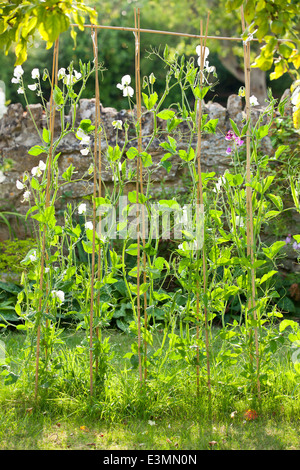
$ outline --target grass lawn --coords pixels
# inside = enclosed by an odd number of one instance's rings
[[[136,371],[131,371],[129,359],[124,360],[124,354],[129,351],[128,336],[114,331],[109,331],[111,349],[114,353],[111,372],[108,376],[105,387],[105,394],[101,394],[91,401],[87,390],[81,382],[83,371],[80,364],[72,364],[71,355],[66,359],[68,380],[47,388],[41,387],[38,402],[34,400],[34,382],[29,383],[28,378],[20,378],[15,384],[5,385],[1,378],[0,389],[0,449],[49,450],[166,450],[300,450],[300,407],[298,392],[298,382],[289,369],[284,370],[284,352],[276,359],[281,366],[278,370],[277,379],[262,391],[261,403],[254,402],[250,395],[220,380],[213,382],[211,409],[204,386],[197,400],[193,384],[194,376],[188,374],[188,369],[171,371],[169,364],[159,378],[150,376],[148,389],[141,393]],[[15,357],[15,368],[21,355],[25,336],[19,333],[10,332],[3,335],[10,357]],[[84,334],[67,331],[64,338],[70,351],[79,346]],[[253,421],[246,418],[245,411],[250,408],[257,410],[257,417]]]

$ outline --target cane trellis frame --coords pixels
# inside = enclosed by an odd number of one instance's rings
[[[101,244],[99,244],[98,261],[97,270],[95,264],[95,241],[96,209],[95,202],[97,195],[96,190],[98,174],[98,197],[101,197],[102,178],[101,171],[101,132],[100,93],[98,74],[98,37],[97,33],[103,29],[134,32],[135,45],[135,74],[138,152],[140,156],[142,150],[142,122],[141,117],[142,111],[140,68],[140,34],[158,34],[184,37],[199,40],[201,45],[200,66],[202,72],[204,61],[204,50],[207,40],[217,40],[243,42],[244,48],[244,63],[245,85],[246,111],[247,120],[250,119],[250,41],[245,42],[241,37],[208,36],[207,32],[209,16],[208,14],[205,34],[203,34],[203,22],[200,21],[200,35],[176,32],[141,29],[140,24],[140,10],[134,10],[134,28],[100,25],[85,24],[84,28],[91,29],[95,67],[95,125],[94,160],[98,167],[94,172],[93,211],[93,240],[91,288],[90,325],[90,352],[89,356],[90,382],[90,394],[93,395],[93,340],[94,330],[93,326],[94,314],[94,278],[97,272],[99,281],[101,274]],[[145,360],[147,356],[147,342],[144,340],[144,362],[141,353],[142,346],[141,333],[141,310],[139,288],[140,290],[141,262],[143,266],[143,275],[146,276],[146,262],[145,250],[141,258],[141,241],[145,247],[145,227],[144,215],[142,209],[142,240],[140,236],[140,226],[137,227],[137,303],[138,325],[139,377],[141,384],[147,379],[147,367],[145,367]],[[246,138],[246,174],[247,190],[246,194],[247,202],[247,246],[248,254],[253,262],[253,223],[251,181],[251,159],[250,136],[248,131]],[[46,207],[50,202],[51,163],[55,116],[55,105],[53,99],[53,88],[57,81],[59,38],[54,44],[52,72],[52,91],[50,99],[50,128],[51,140],[47,178],[46,201]],[[198,178],[197,193],[197,201],[198,205],[203,203],[203,197],[201,181],[201,100],[199,100],[199,114],[197,140],[197,153],[196,157]],[[137,205],[139,200],[139,194],[143,192],[143,165],[140,157],[138,155],[136,170],[136,198]],[[38,394],[39,361],[40,357],[40,324],[38,324],[37,333],[36,365],[35,380],[35,398]],[[209,340],[207,332],[207,312],[205,311],[206,350],[207,358],[207,383],[209,396],[211,392],[209,352]],[[249,304],[254,311],[253,315],[256,319],[255,306],[255,271],[251,268],[251,287],[248,300]],[[43,278],[44,264],[46,255],[45,238],[44,233],[42,245],[40,290],[47,289],[43,284]],[[206,286],[205,245],[202,254],[204,281],[202,288],[205,292]],[[256,357],[256,366],[259,371],[259,348],[256,327],[255,331]],[[147,301],[145,292],[144,297],[144,328],[147,328]],[[197,320],[199,315],[199,293],[200,285],[197,289]],[[246,27],[244,19],[243,9],[241,9],[242,28],[244,32]],[[257,391],[260,396],[259,376],[257,373]],[[197,366],[197,391],[199,391],[199,371]],[[100,300],[99,296],[96,303],[100,309]],[[42,308],[42,298],[38,309]],[[98,327],[96,327],[96,336],[98,337]],[[74,23],[71,27],[78,27]],[[199,333],[197,325],[197,338]],[[101,215],[99,223],[101,226]],[[96,371],[98,365],[96,360]]]

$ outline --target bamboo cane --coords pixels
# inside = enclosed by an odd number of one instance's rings
[[[141,109],[142,105],[141,92],[140,65],[140,9],[138,9],[137,20],[137,31],[135,35],[135,39],[136,53],[138,57],[137,63],[136,74],[136,81],[137,85],[136,89],[137,101],[137,117],[139,133],[138,136],[138,149],[139,155],[142,151],[142,124],[141,117],[142,113]],[[143,282],[146,283],[147,281],[146,267],[147,259],[146,261],[145,242],[145,207],[142,203],[142,241],[144,250],[143,253]],[[139,169],[139,190],[142,195],[144,193],[143,182],[143,166],[140,158]],[[146,291],[143,296],[144,300],[144,325],[145,331],[147,328],[147,296]],[[147,379],[147,368],[146,364],[147,354],[147,342],[145,338],[144,343],[144,378]]]
[[[48,158],[47,179],[46,191],[45,208],[49,207],[50,201],[50,193],[51,173],[52,159],[53,147],[55,116],[55,108],[53,95],[54,87],[57,83],[58,61],[59,39],[55,41],[53,52],[52,71],[51,85],[50,106],[49,113],[50,111],[50,120],[49,124],[50,130],[50,145]],[[42,242],[41,263],[40,284],[39,284],[41,295],[40,293],[39,306],[39,312],[41,312],[42,304],[43,279],[44,275],[44,269],[46,253],[46,234],[44,229]],[[40,320],[39,322],[37,332],[37,342],[36,359],[35,382],[35,399],[37,399],[38,385],[39,364],[40,352],[40,341],[41,331]]]
[[[100,125],[101,121],[100,112],[100,94],[99,87],[98,64],[98,50],[97,29],[92,29],[92,37],[94,58],[95,70],[95,129],[94,152],[95,159],[94,166],[94,175],[98,174],[98,196],[101,197],[102,193],[102,178],[101,167],[102,163],[101,158],[101,144]],[[98,281],[102,280],[101,279],[101,243],[99,243],[98,254]],[[97,303],[99,314],[100,316],[100,289],[97,296]],[[100,213],[99,224],[99,238],[101,238],[101,215]],[[96,358],[95,365],[95,370],[97,375],[98,367],[98,358]],[[99,328],[97,324],[96,329],[96,336],[99,340]],[[97,151],[98,153],[98,167],[97,169],[96,161]]]
[[[198,34],[183,33],[179,32],[159,30],[145,29],[140,29],[140,33],[158,34],[175,36],[199,39],[204,39],[205,37]],[[98,25],[84,24],[83,27],[86,28],[104,29],[111,30],[121,31],[136,32],[138,28],[116,26],[104,25]],[[217,36],[213,35],[207,35],[206,38],[216,40],[224,40],[240,42],[244,40],[240,37]],[[293,39],[279,39],[279,41],[290,41]],[[72,24],[69,26],[76,27],[80,27],[76,24]],[[253,41],[257,41],[259,40],[253,37]]]
[[[247,132],[246,139],[246,180],[247,184],[246,191],[247,225],[247,255],[250,256],[251,266],[251,286],[249,294],[250,298],[249,299],[248,306],[253,309],[253,317],[256,322],[257,319],[257,313],[255,309],[256,304],[255,299],[255,271],[253,267],[254,261],[254,240],[253,219],[252,196],[252,189],[250,185],[252,177],[251,172],[251,137],[249,132]],[[244,50],[244,62],[245,84],[246,115],[248,122],[251,118],[250,105],[250,74],[251,70],[250,57],[250,42],[245,43],[243,44]],[[257,327],[254,327],[256,355],[257,377],[257,387],[258,395],[260,398],[259,360],[259,349]],[[242,30],[245,31],[245,24],[243,7],[241,7]]]
[[[141,345],[141,316],[140,293],[140,223],[139,216],[140,218],[139,203],[140,183],[140,179],[142,171],[142,164],[140,155],[142,150],[141,133],[141,98],[140,75],[140,14],[138,8],[138,15],[134,9],[135,27],[135,70],[136,92],[137,123],[138,139],[138,153],[137,160],[136,193],[137,215],[138,226],[137,224],[137,298],[138,332],[138,349],[139,369],[140,383],[143,379],[142,368]]]
[[[201,143],[202,137],[201,133],[202,111],[202,99],[199,99],[198,119],[197,142],[197,171],[198,175],[197,188],[197,224],[199,224],[199,206],[203,207],[203,192],[201,172]],[[208,329],[208,317],[206,305],[204,303],[205,328],[205,332],[207,375],[207,381],[209,396],[210,397],[211,393],[210,362]],[[206,32],[203,39],[203,24],[201,19],[200,26],[200,35],[201,39],[200,44],[200,87],[202,86],[204,62],[204,53],[206,45],[209,18],[209,14],[208,14],[206,26]],[[205,297],[207,292],[207,279],[205,251],[205,241],[202,250],[203,285],[203,290]],[[197,341],[199,338],[199,324],[198,324],[200,316],[199,295],[199,282],[197,279],[196,305],[197,311]],[[197,344],[197,359],[198,363],[197,368],[197,394],[199,394],[199,347]]]
[[[90,395],[93,396],[93,333],[94,311],[94,289],[95,267],[95,250],[96,244],[95,240],[96,236],[96,213],[97,177],[96,164],[94,165],[93,192],[93,227],[92,250],[91,280],[91,298],[90,311],[89,340],[89,359],[90,381]],[[95,62],[97,59],[98,55],[97,51],[96,36],[97,35],[93,27],[92,32],[94,55]],[[95,86],[96,99],[95,100],[95,121],[98,121],[98,110],[97,103],[99,99],[98,92],[97,83]],[[94,152],[94,162],[96,163],[97,153],[97,126],[95,125]]]

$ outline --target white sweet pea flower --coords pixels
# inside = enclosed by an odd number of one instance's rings
[[[39,166],[40,170],[44,171],[46,170],[46,166],[45,162],[44,162],[41,160],[40,159]]]
[[[37,260],[37,258],[36,251],[34,251],[30,256],[29,254],[29,259],[33,262]]]
[[[72,74],[67,74],[63,77],[63,81],[65,85],[70,86],[74,83],[74,76],[73,78]]]
[[[14,76],[19,82],[21,78],[24,73],[24,71],[21,65],[17,65],[14,69]]]
[[[38,79],[40,77],[40,73],[38,68],[34,68],[31,73],[32,79]]]
[[[6,178],[3,172],[0,170],[0,183],[4,182],[4,181]]]
[[[122,129],[122,124],[123,124],[121,120],[116,120],[112,122],[112,127],[113,125],[114,129]]]
[[[131,82],[131,77],[128,75],[124,75],[126,76],[123,76],[120,83],[116,85],[117,87],[118,88],[123,91],[123,96],[125,97],[127,96],[132,97],[134,93],[133,87],[129,86]]]
[[[18,180],[17,179],[16,184],[17,189],[22,190],[25,188],[25,185],[21,182]]]
[[[259,105],[259,103],[257,99],[253,94],[250,98],[250,104],[251,106],[255,106]]]
[[[41,176],[42,172],[37,165],[35,168],[34,166],[31,170],[32,175],[35,176]]]
[[[24,88],[23,87],[19,87],[17,91],[18,94],[24,94]]]
[[[14,76],[11,80],[12,83],[17,84],[19,83],[20,79],[19,79],[15,77]]]
[[[37,84],[31,84],[29,85],[28,86],[28,87],[31,91],[35,91],[37,88]]]
[[[79,205],[78,209],[78,213],[81,214],[86,213],[87,207],[85,203],[83,203]]]
[[[53,290],[51,293],[52,297],[55,298],[59,299],[62,302],[64,302],[64,292],[61,290]]]
[[[219,178],[216,184],[216,188],[213,189],[214,192],[219,192],[221,188],[221,187],[226,181],[225,177],[223,176]]]
[[[31,194],[29,190],[26,190],[23,195],[23,198],[21,202],[23,203],[24,202],[28,202],[30,199],[30,194]]]
[[[83,130],[79,127],[76,133],[76,137],[80,140],[82,144],[89,144],[90,138]]]
[[[199,57],[198,58],[198,64],[200,67],[201,63],[201,51],[204,56],[204,60],[203,62],[205,63],[207,58],[209,54],[209,50],[208,47],[204,47],[200,45],[199,44],[196,48],[196,52]]]
[[[76,80],[79,80],[82,76],[82,74],[81,73],[76,71],[75,69],[73,72]]]
[[[205,70],[208,74],[213,73],[217,70],[216,69],[214,66],[209,66],[209,62],[207,60],[205,63]]]
[[[236,216],[236,226],[238,227],[242,227],[244,226],[244,222],[242,217],[238,216]]]
[[[35,176],[41,176],[43,170],[44,171],[46,168],[46,164],[42,161],[40,161],[38,166],[37,167],[33,167],[31,171],[32,175]]]
[[[89,148],[87,147],[82,149],[81,148],[80,153],[85,156],[88,155],[89,151]]]
[[[85,224],[85,228],[91,230],[93,230],[93,223],[91,222],[86,222]]]
[[[60,68],[58,71],[58,80],[63,79],[65,77],[66,73],[66,69],[64,68]]]

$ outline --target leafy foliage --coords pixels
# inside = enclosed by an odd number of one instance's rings
[[[253,0],[246,0],[244,9],[245,19],[249,25],[244,35],[245,41],[247,36],[255,31],[256,36],[260,42],[264,42],[260,49],[260,54],[256,57],[253,67],[257,67],[268,72],[274,64],[274,70],[270,76],[271,80],[277,79],[287,72],[293,76],[294,82],[291,89],[293,93],[297,88],[298,90],[294,100],[294,114],[293,112],[294,125],[296,129],[300,129],[300,109],[299,84],[299,78],[300,54],[299,47],[300,43],[298,26],[299,22],[300,9],[299,2],[279,0],[268,2],[264,0],[255,1]],[[231,11],[235,10],[244,4],[243,0],[227,0],[227,9]]]
[[[69,29],[72,21],[77,24],[82,31],[85,15],[89,15],[90,21],[95,24],[96,18],[95,10],[87,6],[82,0],[74,1],[65,1],[61,2],[54,0],[28,2],[23,0],[16,0],[8,2],[0,2],[0,9],[1,16],[0,27],[0,48],[4,48],[7,54],[12,44],[16,44],[15,50],[16,60],[15,65],[21,65],[26,61],[28,53],[27,52],[29,43],[33,36],[38,31],[43,39],[47,44],[49,50],[60,34]],[[72,30],[73,40],[77,34]]]

